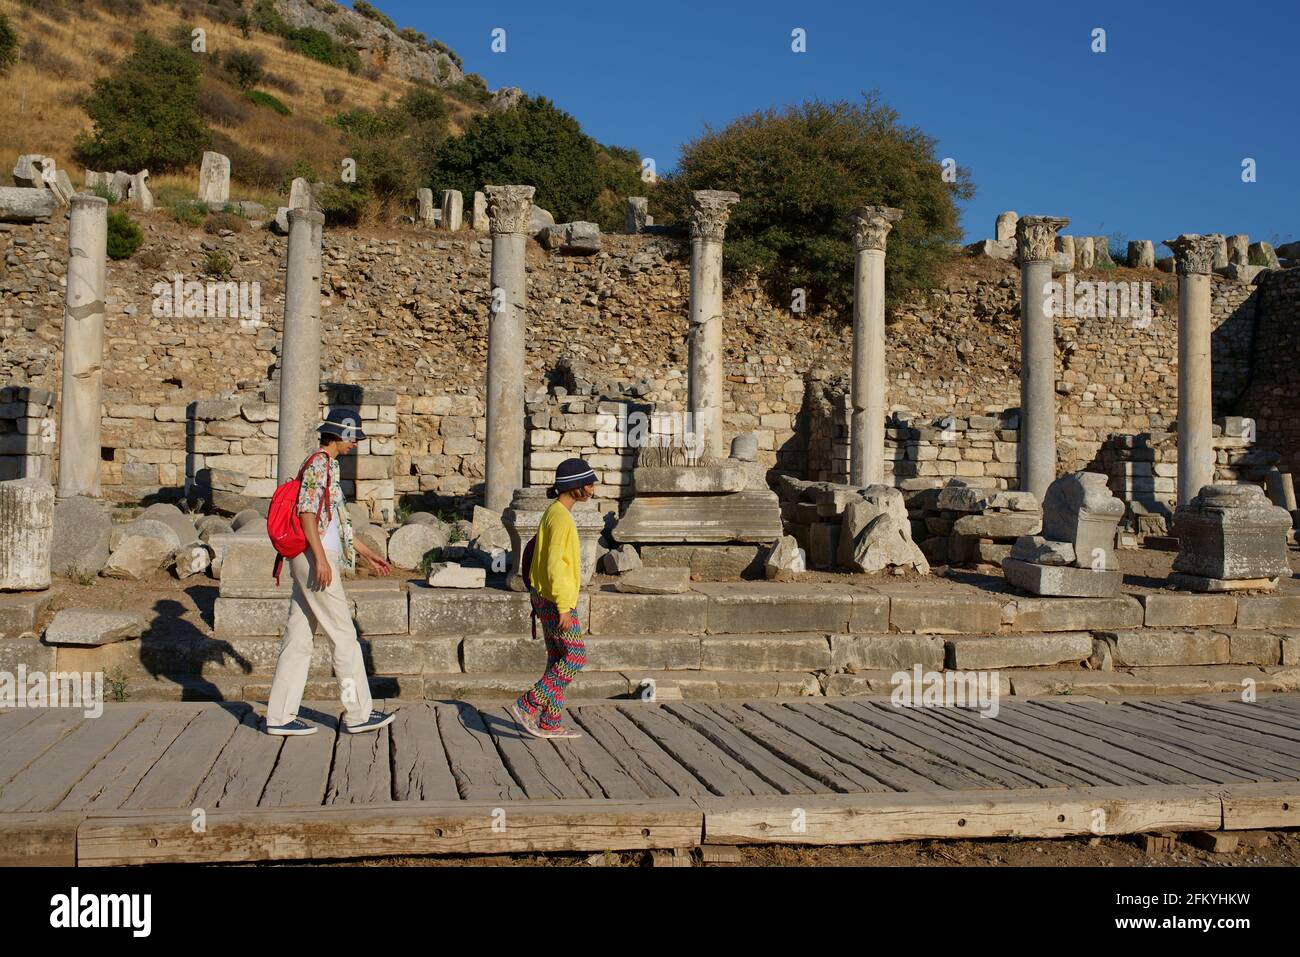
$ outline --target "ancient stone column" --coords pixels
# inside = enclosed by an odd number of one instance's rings
[[[485,186],[492,245],[487,373],[485,507],[499,514],[509,506],[515,491],[524,484],[525,409],[524,402],[525,343],[524,334],[527,300],[525,270],[527,236],[535,187],[519,185]]]
[[[461,228],[463,216],[463,196],[458,190],[443,190],[441,197],[441,228],[455,232]]]
[[[0,591],[42,589],[50,587],[52,541],[55,498],[53,487],[44,479],[24,478],[0,483]]]
[[[731,206],[739,200],[739,194],[730,191],[698,190],[692,193],[690,224],[691,245],[690,262],[688,405],[696,438],[696,449],[704,456],[721,458],[725,456],[722,431],[723,384],[725,376],[722,347],[723,317],[722,246]]]
[[[1218,235],[1184,234],[1164,243],[1174,252],[1179,280],[1178,341],[1178,453],[1177,506],[1187,505],[1203,487],[1213,483],[1215,454],[1212,444],[1213,422],[1211,347],[1211,269],[1223,243]]]
[[[85,193],[73,195],[71,206],[64,328],[62,381],[59,437],[58,497],[63,498],[76,495],[100,497],[100,444],[107,231],[107,200]]]
[[[855,209],[848,218],[853,230],[855,251],[850,436],[850,485],[883,484],[885,447],[885,403],[887,391],[887,372],[885,356],[885,252],[887,236],[892,226],[903,215],[901,210],[883,206],[868,206]]]
[[[1027,216],[1019,220],[1017,226],[1018,253],[1022,272],[1021,301],[1021,397],[1019,485],[1021,490],[1031,491],[1041,502],[1057,474],[1056,435],[1054,320],[1048,307],[1056,233],[1070,222],[1061,217]]]
[[[277,450],[277,482],[281,484],[294,478],[304,459],[317,446],[317,430],[320,424],[321,332],[320,310],[321,254],[324,213],[306,209],[291,209],[287,214],[289,227],[283,332],[279,366],[280,380],[280,413]]]

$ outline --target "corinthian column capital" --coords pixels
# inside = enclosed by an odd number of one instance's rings
[[[855,250],[885,250],[887,236],[893,224],[902,218],[902,210],[885,206],[875,205],[854,208],[846,218],[853,231],[853,239]]]
[[[490,233],[495,234],[526,233],[530,217],[535,187],[519,185],[485,185],[484,190],[487,199]]]
[[[1216,235],[1182,234],[1174,239],[1167,240],[1163,243],[1174,252],[1177,271],[1180,275],[1210,274],[1219,240]]]
[[[1025,216],[1018,220],[1016,231],[1018,257],[1021,262],[1040,261],[1052,262],[1055,252],[1055,240],[1058,231],[1069,224],[1069,218],[1045,216]]]
[[[691,238],[722,243],[729,219],[730,207],[741,199],[738,194],[731,191],[709,190],[697,190],[692,192],[690,217],[689,222]]]

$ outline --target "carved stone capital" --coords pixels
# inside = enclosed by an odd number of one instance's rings
[[[490,233],[495,234],[526,233],[531,215],[532,201],[536,187],[519,185],[486,185],[483,190],[487,199]]]
[[[1183,234],[1174,239],[1166,240],[1164,244],[1174,252],[1177,272],[1182,275],[1207,274],[1211,272],[1216,251],[1219,245],[1219,237],[1215,235]]]
[[[846,218],[853,231],[853,239],[855,250],[885,250],[887,236],[892,228],[892,224],[902,218],[902,209],[883,206],[864,206],[853,209]]]
[[[1069,224],[1069,218],[1044,216],[1023,216],[1017,222],[1016,233],[1018,257],[1021,262],[1040,261],[1052,262],[1055,254],[1055,240],[1058,231]]]
[[[731,191],[709,190],[695,190],[692,194],[689,224],[691,238],[722,243],[730,213],[730,207],[741,199],[738,194]]]

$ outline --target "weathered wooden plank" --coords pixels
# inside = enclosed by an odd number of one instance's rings
[[[76,830],[85,816],[84,812],[9,813],[0,814],[0,868],[49,866],[72,867],[76,865]]]
[[[697,799],[705,813],[704,841],[719,843],[851,844],[926,839],[1025,837],[1053,838],[1094,834],[1121,834],[1157,830],[1197,830],[1218,828],[1222,804],[1212,788],[1158,786],[1154,787],[1114,787],[1013,791],[825,795],[769,798]]]
[[[121,805],[123,809],[157,809],[190,807],[194,794],[249,709],[246,704],[233,702],[216,705],[202,705],[197,716],[185,728],[167,750],[148,771],[132,793]]]
[[[438,705],[438,725],[444,748],[461,797],[466,800],[510,800],[523,799],[527,796],[505,766],[481,715],[475,708],[462,702],[447,705]]]
[[[195,794],[193,805],[206,811],[216,808],[233,809],[254,808],[258,805],[282,749],[289,740],[264,733],[262,717],[249,710],[243,718]]]
[[[576,739],[553,739],[552,743],[557,753],[584,787],[612,800],[641,801],[649,797],[645,790],[619,760],[591,735]]]
[[[138,724],[146,712],[140,705],[107,709],[99,718],[82,722],[0,789],[0,812],[37,811],[49,810],[57,806],[79,780]]]
[[[679,764],[648,735],[614,707],[603,705],[573,707],[570,712],[576,723],[616,760],[644,793],[653,798],[692,797],[709,793],[703,784]],[[593,797],[601,796],[598,788]]]
[[[1252,716],[1196,708],[1176,702],[1143,701],[1134,705],[1138,710],[1165,717],[1189,729],[1214,734],[1229,741],[1250,744],[1288,757],[1293,760],[1300,760],[1300,745],[1274,733],[1277,728],[1264,722],[1252,720]]]
[[[326,805],[348,804],[357,805],[383,804],[393,800],[390,755],[391,725],[375,731],[354,734],[341,731],[336,737],[334,759],[325,793],[324,801]]]
[[[400,801],[418,800],[453,801],[460,797],[438,729],[438,711],[430,704],[403,705],[395,716],[391,734],[393,777],[393,797]]]
[[[344,859],[437,854],[559,852],[691,847],[700,842],[703,813],[694,802],[677,799],[641,802],[598,800],[487,802],[397,802],[373,807],[340,805],[315,808],[286,808],[212,812],[203,834],[192,833],[188,813],[122,813],[88,818],[78,830],[78,858],[83,867],[153,863]]]
[[[310,719],[321,728],[315,734],[286,738],[258,803],[261,808],[321,805],[324,801],[332,764],[341,716],[338,704],[314,709]]]
[[[623,714],[644,731],[677,761],[703,782],[710,792],[719,795],[772,793],[772,787],[749,768],[719,750],[706,738],[674,717],[663,711],[661,706],[647,703],[621,709]]]
[[[188,709],[149,709],[140,722],[111,751],[88,770],[59,803],[56,809],[62,811],[75,811],[84,809],[109,810],[120,808],[143,778],[189,724],[197,717],[198,709],[192,706]]]
[[[947,734],[964,739],[980,747],[1003,754],[1023,767],[1032,769],[1067,786],[1093,786],[1100,783],[1096,777],[1055,757],[1044,754],[1008,736],[998,736],[995,732],[996,720],[980,718],[955,708],[933,708],[927,717]]]
[[[535,800],[575,798],[587,799],[591,796],[556,751],[549,740],[536,738],[519,728],[506,705],[481,711],[481,715],[509,772],[520,784],[527,798]]]
[[[822,793],[826,787],[819,781],[757,743],[714,709],[706,705],[664,704],[664,709],[690,726],[736,760],[749,767],[779,793],[792,794]]]
[[[1269,784],[1231,785],[1221,791],[1223,811],[1223,829],[1230,830],[1289,828],[1300,827],[1300,782],[1278,782]]]
[[[1222,727],[1224,736],[1238,738],[1247,735],[1268,737],[1271,746],[1292,755],[1300,754],[1300,730],[1283,717],[1254,705],[1233,701],[1208,702],[1204,704],[1175,701],[1146,701],[1148,709],[1178,716],[1178,720],[1194,720]]]
[[[806,713],[823,726],[856,742],[878,759],[871,767],[871,774],[881,780],[887,788],[899,791],[925,790],[932,791],[939,787],[933,779],[918,771],[928,765],[928,759],[901,739],[891,738],[854,716],[828,706]]]
[[[941,726],[931,724],[925,717],[926,708],[891,708],[887,706],[875,708],[875,719],[881,722],[880,726],[901,739],[941,759],[949,764],[975,774],[979,780],[988,782],[983,787],[1029,788],[1060,786],[1060,782],[1029,769],[1021,767],[994,752],[973,746],[963,739],[950,734]],[[818,709],[805,707],[809,713]]]
[[[0,747],[0,787],[4,785],[85,720],[83,712],[79,709],[59,708],[44,710],[20,732],[5,739]]]
[[[0,711],[0,742],[7,741],[22,730],[22,728],[34,721],[43,713],[45,709],[31,708],[14,708]]]

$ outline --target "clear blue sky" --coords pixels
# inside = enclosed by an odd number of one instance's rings
[[[938,139],[938,154],[971,169],[977,196],[964,207],[962,223],[969,241],[990,235],[999,210],[1069,216],[1073,233],[1162,240],[1182,232],[1247,232],[1256,240],[1300,239],[1300,4],[1293,0],[1256,0],[1242,5],[1196,0],[1085,3],[912,0],[843,2],[624,2],[515,2],[432,4],[418,0],[376,0],[389,17],[448,43],[493,88],[512,86],[551,98],[600,142],[636,148],[666,172],[675,167],[681,146],[710,124],[716,127],[756,109],[820,99],[852,98],[876,88],[905,121]],[[1257,163],[1257,182],[1242,183],[1242,161],[1249,156]],[[791,30],[806,30],[807,53],[791,52]],[[490,51],[492,29],[506,30],[506,53]],[[1106,53],[1092,53],[1092,30],[1106,30]]]

